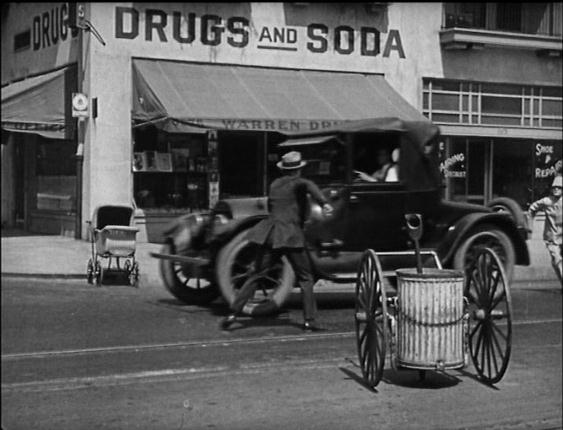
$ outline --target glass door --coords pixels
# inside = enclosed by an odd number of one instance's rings
[[[491,183],[489,175],[490,154],[491,146],[489,140],[479,139],[468,139],[467,149],[468,151],[467,174],[467,192],[466,197],[468,202],[478,204],[484,204],[489,201],[491,196],[490,187]]]

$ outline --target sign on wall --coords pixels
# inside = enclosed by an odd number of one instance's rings
[[[537,143],[534,148],[535,152],[535,179],[550,178],[555,176],[557,169],[561,167],[561,150],[557,151],[554,143]],[[559,163],[559,166],[556,164]]]
[[[85,118],[89,116],[89,103],[88,98],[85,94],[81,93],[72,93],[72,117]]]
[[[187,47],[197,45],[212,47],[228,47],[240,50],[253,49],[264,52],[270,51],[299,52],[305,51],[309,53],[318,54],[334,53],[344,56],[356,55],[364,57],[380,57],[387,58],[393,56],[402,59],[407,58],[399,30],[391,28],[384,33],[376,26],[350,22],[331,27],[319,16],[318,21],[312,21],[299,26],[283,25],[262,25],[246,16],[231,16],[214,13],[198,14],[194,12],[154,8],[140,9],[133,7],[115,6],[115,39],[152,42],[181,45]]]

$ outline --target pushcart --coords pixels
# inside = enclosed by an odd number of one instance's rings
[[[128,278],[128,282],[133,286],[138,286],[139,272],[139,264],[135,260],[136,240],[137,228],[133,226],[133,207],[124,205],[103,205],[95,208],[91,221],[87,221],[90,225],[90,238],[92,255],[87,264],[87,282],[91,284],[95,282],[99,287],[103,282],[104,276],[111,272],[125,274]],[[107,266],[103,264],[103,259],[107,259]],[[120,260],[124,260],[123,267]]]
[[[359,362],[365,383],[374,390],[382,378],[386,356],[389,351],[392,369],[417,369],[422,380],[428,370],[440,371],[463,368],[468,365],[470,357],[481,380],[487,384],[494,384],[500,381],[507,369],[511,353],[512,331],[512,309],[510,292],[502,262],[492,249],[484,247],[477,251],[473,263],[465,272],[443,269],[435,252],[418,250],[418,239],[422,233],[420,220],[411,224],[409,220],[421,216],[409,213],[407,220],[410,236],[415,240],[417,264],[416,269],[383,270],[382,263],[394,253],[378,253],[368,248],[363,254],[357,276],[355,296],[355,324]]]

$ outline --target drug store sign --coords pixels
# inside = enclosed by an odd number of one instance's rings
[[[139,9],[134,7],[116,6],[115,11],[115,39],[154,42],[179,45],[183,47],[201,46],[214,47],[228,47],[241,50],[252,48],[264,52],[280,51],[298,53],[304,50],[310,53],[322,55],[332,53],[342,56],[376,57],[405,59],[407,55],[405,51],[399,30],[390,28],[384,34],[374,26],[343,23],[333,28],[320,20],[298,27],[279,25],[260,25],[244,16],[224,16],[212,13],[198,14],[194,12],[167,10],[156,8]]]

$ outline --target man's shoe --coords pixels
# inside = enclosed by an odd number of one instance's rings
[[[236,315],[234,314],[230,314],[221,321],[220,325],[221,329],[226,330],[236,321]]]

